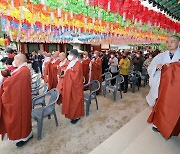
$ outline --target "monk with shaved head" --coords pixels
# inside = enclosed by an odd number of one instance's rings
[[[62,100],[62,96],[63,98],[62,94],[63,84],[64,72],[66,69],[69,63],[69,62],[66,57],[66,54],[63,52],[62,51],[59,55],[60,61],[61,61],[59,65],[58,66],[58,81],[57,88],[60,94],[59,101],[58,99],[58,104],[60,104]]]
[[[91,60],[90,59],[88,55],[88,53],[89,52],[85,51],[84,50],[82,63],[83,69],[83,75],[85,80],[85,84],[87,84],[89,80],[89,64]]]
[[[50,61],[48,65],[47,66],[47,73],[44,75],[47,75],[47,79],[48,87],[49,90],[53,88],[56,88],[58,81],[58,76],[57,78],[58,70],[58,66],[61,60],[60,60],[59,56],[60,52],[59,51],[55,51],[53,54],[53,56]]]
[[[2,135],[2,139],[7,139],[11,140],[15,142],[17,147],[20,147],[27,143],[33,136],[32,134],[32,130],[31,115],[32,108],[31,87],[31,82],[30,71],[27,65],[26,60],[26,56],[23,54],[19,54],[14,57],[14,60],[13,65],[18,68],[12,72],[10,77],[4,77],[4,78],[0,75],[1,86],[0,89],[0,134]]]
[[[153,108],[152,112],[148,119],[148,122],[153,124],[153,128],[152,126],[153,131],[161,133],[164,137],[166,139],[172,138],[170,137],[173,136],[178,136],[180,132],[180,104],[179,106],[180,98],[179,92],[180,86],[180,71],[179,73],[180,67],[180,47],[179,49],[180,40],[179,36],[173,35],[174,36],[169,36],[167,39],[166,45],[168,50],[162,53],[161,53],[155,57],[154,58],[148,68],[150,90],[149,93],[146,98],[149,105],[153,107]]]
[[[99,53],[98,51],[94,51],[93,59],[91,60],[90,65],[90,77],[91,81],[94,80],[98,80],[100,83],[101,86],[102,81],[102,61],[100,57],[99,58]],[[100,87],[99,92],[98,90],[97,94],[101,93],[101,87]]]

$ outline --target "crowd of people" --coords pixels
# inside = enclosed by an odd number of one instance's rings
[[[57,51],[56,51],[51,54],[44,51],[32,52],[32,56],[27,57],[27,55],[21,54],[16,55],[10,52],[9,51],[8,56],[5,61],[0,60],[7,66],[5,71],[1,71],[0,80],[1,85],[0,92],[0,133],[4,139],[8,137],[10,140],[14,140],[19,148],[29,141],[32,137],[31,110],[32,110],[31,97],[31,77],[27,65],[27,59],[31,63],[35,73],[41,73],[44,82],[48,84],[48,89],[57,88],[59,92],[59,99],[57,104],[62,104],[62,114],[69,119],[72,124],[76,124],[84,114],[84,92],[83,84],[86,84],[93,80],[98,80],[101,84],[103,79],[102,75],[107,71],[111,72],[113,77],[120,74],[124,77],[124,82],[121,86],[124,93],[127,93],[128,87],[129,73],[132,71],[137,71],[142,72],[142,68],[144,67],[148,68],[150,79],[150,85],[152,89],[152,79],[160,81],[160,73],[156,70],[161,70],[164,64],[172,62],[172,61],[161,62],[166,52],[160,53],[162,51],[149,49],[149,51],[141,50],[117,50],[95,51],[89,52],[85,51],[81,56],[75,48],[66,53]],[[169,44],[167,54],[173,52],[175,59],[170,59],[174,62],[178,61],[180,57],[179,49],[177,43],[179,43],[179,38],[174,36],[169,38]],[[153,106],[158,97],[157,93],[158,90],[157,85],[147,97],[148,102]],[[173,39],[176,41],[176,45],[175,49],[171,50],[171,46]],[[178,117],[179,113],[177,113],[177,118],[174,122],[171,131],[179,121]],[[115,85],[116,80],[112,80],[111,84]],[[101,87],[97,93],[97,94],[101,94]],[[156,128],[159,126],[155,122]],[[141,84],[141,78],[138,82]],[[149,122],[153,122],[152,118]],[[162,127],[159,131],[163,131]],[[158,74],[156,79],[156,73]],[[177,130],[175,134],[177,136]],[[178,128],[179,130],[179,123]]]
[[[123,75],[125,81],[122,86],[124,93],[126,93],[128,89],[128,81],[129,77],[128,76],[131,71],[137,71],[142,72],[142,68],[145,67],[147,68],[151,62],[153,58],[161,52],[161,51],[157,49],[155,50],[149,49],[148,51],[143,49],[139,50],[133,50],[127,49],[129,50],[107,50],[99,52],[100,51],[95,51],[90,52],[84,51],[84,53],[82,54],[78,54],[78,59],[81,63],[83,67],[83,76],[85,80],[85,84],[92,80],[97,80],[101,83],[103,79],[102,76],[107,71],[111,72],[112,76],[113,77],[119,74]],[[44,78],[45,82],[47,82],[47,69],[45,69],[45,67],[52,59],[52,57],[57,58],[58,60],[55,65],[63,65],[59,63],[64,60],[65,57],[67,57],[68,53],[67,54],[63,53],[63,54],[58,52],[48,53],[44,51],[38,51],[38,54],[35,50],[30,55],[28,54],[27,58],[32,64],[32,68],[34,69],[35,73],[41,72]],[[111,81],[111,85],[115,85],[115,79]],[[50,83],[49,85],[50,89],[56,86],[50,86]],[[59,73],[61,72],[58,72],[57,75],[59,79]],[[66,58],[66,64],[66,66],[68,61]],[[140,79],[139,84],[141,84],[141,80]],[[102,92],[100,88],[99,93]],[[50,74],[49,73],[50,78],[52,78]],[[62,57],[64,58],[59,58]]]

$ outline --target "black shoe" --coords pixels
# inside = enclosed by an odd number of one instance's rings
[[[156,127],[152,127],[152,130],[155,132],[160,132]]]
[[[124,90],[123,93],[127,93],[127,90]]]
[[[71,120],[71,124],[75,124],[81,119],[79,118],[77,119],[73,119]]]
[[[16,143],[17,148],[18,147],[22,147],[23,146],[33,138],[33,134],[27,141],[21,141]]]

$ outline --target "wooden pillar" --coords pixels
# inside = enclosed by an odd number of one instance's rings
[[[57,46],[57,50],[61,52],[60,48],[60,44],[56,44]]]
[[[91,50],[91,44],[85,44],[84,49],[84,51],[90,52]]]
[[[91,50],[95,51],[95,50],[100,52],[101,50],[101,45],[91,45]]]
[[[44,43],[44,50],[47,52],[49,52],[48,48],[48,44],[46,43]]]
[[[23,42],[19,43],[21,44],[20,50],[21,48],[21,53],[25,54],[25,52],[24,43]]]
[[[61,52],[65,52],[65,44],[61,43],[60,45],[59,43],[60,51]]]

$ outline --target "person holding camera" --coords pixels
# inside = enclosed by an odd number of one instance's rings
[[[69,60],[67,60],[66,55],[64,52],[62,52],[59,54],[59,58],[61,62],[60,63],[57,67],[58,69],[58,74],[57,72],[58,76],[57,74],[58,78],[58,83],[56,88],[58,89],[59,93],[60,94],[59,99],[57,103],[57,104],[61,105],[60,104],[62,100],[62,94],[63,84],[64,72],[66,69],[69,63]]]

